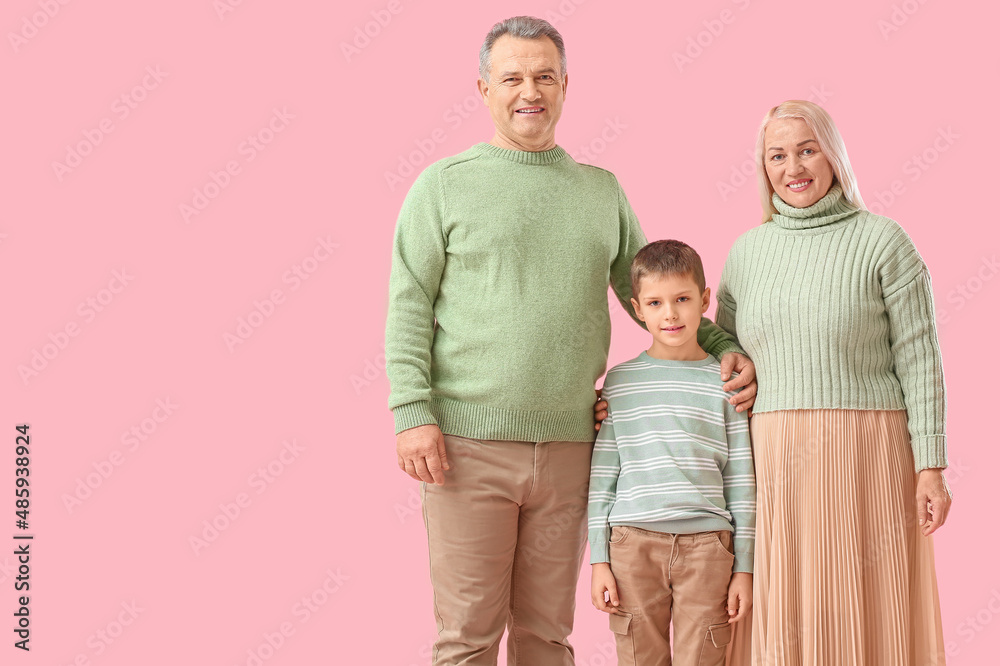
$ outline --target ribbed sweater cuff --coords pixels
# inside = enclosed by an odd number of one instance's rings
[[[402,431],[423,425],[436,425],[437,421],[431,411],[429,401],[417,401],[410,403],[400,405],[392,409],[395,423],[395,430],[397,434]]]
[[[753,551],[745,552],[737,551],[735,554],[735,560],[733,568],[733,573],[753,573],[754,567],[754,555]]]
[[[705,350],[717,359],[721,361],[722,357],[726,354],[732,352],[747,356],[746,352],[741,348],[737,342],[733,341],[734,342],[723,342],[718,344],[711,350]]]
[[[946,435],[931,435],[914,438],[911,441],[916,471],[931,468],[943,468],[947,467]]]
[[[600,534],[591,536],[589,540],[591,556],[590,559],[590,564],[610,562],[609,553],[609,544],[606,531],[601,530]]]

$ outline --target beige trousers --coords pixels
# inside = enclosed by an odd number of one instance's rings
[[[610,616],[610,626],[617,640],[618,666],[722,666],[731,634],[726,605],[733,563],[732,536],[729,531],[707,532],[692,534],[667,534],[626,526],[613,526],[609,545],[610,565],[617,584],[620,602],[619,614]],[[673,662],[670,653],[669,630],[672,621],[673,627]]]
[[[592,444],[584,442],[519,442],[469,439],[445,434],[445,444],[450,466],[444,486],[423,484],[423,513],[427,531],[435,613],[439,635],[433,651],[433,666],[496,665],[504,628],[508,629],[507,662],[510,666],[573,666],[575,653],[567,640],[573,625],[576,587],[585,545],[587,500]]]

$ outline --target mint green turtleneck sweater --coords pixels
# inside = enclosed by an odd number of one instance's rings
[[[430,165],[415,181],[400,211],[394,242],[386,333],[387,374],[391,387],[389,406],[393,411],[397,431],[436,422],[444,433],[479,439],[592,442],[595,437],[593,407],[595,382],[605,371],[610,340],[609,283],[624,309],[632,315],[629,271],[633,257],[647,241],[615,176],[606,170],[576,163],[562,148],[526,153],[480,143],[465,152]],[[706,319],[698,333],[703,349],[716,356],[739,349],[732,337]]]
[[[841,187],[836,183],[825,197],[810,207],[798,209],[773,196],[776,212],[769,221],[741,235],[733,245],[724,268],[718,294],[717,323],[736,335],[756,366],[759,391],[753,411],[816,409],[906,410],[916,469],[946,467],[945,390],[929,273],[910,238],[896,222],[854,207],[844,199]]]

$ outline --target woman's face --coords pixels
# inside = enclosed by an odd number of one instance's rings
[[[797,118],[775,119],[766,126],[764,138],[764,160],[766,172],[773,189],[784,202],[793,207],[802,208],[813,205],[828,193],[834,179],[832,165],[821,151],[818,141],[803,119]]]

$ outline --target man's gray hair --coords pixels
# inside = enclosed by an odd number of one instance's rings
[[[535,17],[527,16],[515,16],[502,21],[495,24],[487,35],[480,50],[480,77],[485,81],[489,82],[489,76],[492,63],[491,52],[496,40],[505,35],[522,39],[539,39],[546,36],[551,39],[557,48],[560,57],[561,75],[565,77],[567,66],[565,49],[562,36],[549,22]]]

